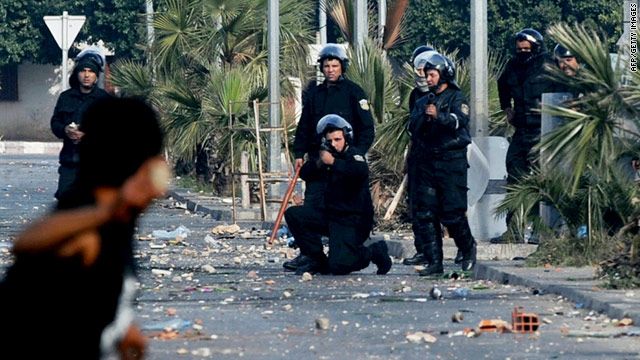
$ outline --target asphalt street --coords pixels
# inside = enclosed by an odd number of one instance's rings
[[[222,224],[203,213],[192,213],[176,200],[170,198],[159,201],[143,215],[135,242],[140,290],[137,300],[138,321],[150,338],[148,359],[166,360],[173,359],[489,359],[640,359],[640,343],[634,326],[614,326],[614,319],[585,309],[557,295],[540,294],[534,289],[460,277],[456,279],[446,277],[427,279],[418,277],[414,268],[395,263],[390,273],[384,276],[375,275],[375,265],[349,276],[315,276],[308,280],[282,271],[282,261],[297,254],[283,244],[264,248],[266,234],[259,223],[241,223],[239,231],[233,234],[212,234],[211,229]],[[56,157],[39,155],[0,155],[0,275],[11,264],[10,243],[13,236],[29,221],[42,215],[52,207],[57,175]],[[473,338],[467,333],[485,319],[502,319],[511,324],[511,313],[517,305],[526,312],[538,314],[542,322],[536,333],[484,333]],[[191,230],[186,236],[151,237],[154,230],[173,231],[181,226]],[[46,336],[48,324],[44,318],[42,324],[34,324],[32,336]],[[443,293],[443,299],[433,299],[429,293],[434,286]],[[453,264],[447,263],[447,273],[461,275]],[[452,322],[452,314],[463,314],[462,322]],[[317,320],[326,325],[326,330],[316,327]]]

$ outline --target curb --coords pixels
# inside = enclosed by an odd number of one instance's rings
[[[576,268],[557,268],[553,269],[539,268],[524,268],[524,261],[498,261],[489,263],[483,262],[477,262],[474,272],[474,278],[495,281],[505,284],[526,286],[545,293],[553,293],[564,297],[577,304],[582,304],[586,308],[603,313],[614,319],[631,318],[634,324],[640,324],[640,292],[628,290],[600,290],[601,281],[593,280],[597,269],[592,267]]]
[[[232,222],[232,215],[231,204],[223,202],[221,198],[215,198],[194,193],[188,189],[174,188],[167,193],[177,201],[186,205],[187,210],[194,212],[199,211],[209,215],[216,221]],[[519,244],[502,245],[496,244],[491,244],[487,241],[479,241],[477,259],[482,260],[510,260],[517,257],[525,258],[537,249],[537,245]],[[412,257],[416,253],[414,245],[412,240],[403,239],[406,234],[376,232],[371,237],[371,242],[382,240],[386,240],[389,255],[401,259]],[[265,222],[261,222],[260,209],[245,209],[237,208],[237,222],[243,224],[251,224],[255,226],[261,223],[261,228],[273,228],[273,219],[269,219]],[[457,253],[457,248],[452,239],[444,239],[443,253],[444,259],[453,260]],[[271,214],[275,217],[275,213]]]
[[[61,142],[38,142],[16,141],[0,141],[0,154],[9,154],[13,155],[26,154],[37,154],[58,155],[62,147],[63,143]]]

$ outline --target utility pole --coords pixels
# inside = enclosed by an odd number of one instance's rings
[[[386,23],[387,11],[387,1],[385,0],[379,0],[378,3],[378,33],[380,44],[384,43],[383,42],[384,34],[386,30],[385,27]]]
[[[147,37],[147,44],[149,49],[151,49],[153,42],[154,35],[153,20],[153,0],[146,0],[146,15]]]
[[[354,8],[355,20],[353,36],[354,50],[358,51],[357,50],[364,46],[365,39],[367,38],[368,32],[368,23],[367,4],[367,0],[355,0],[354,4]]]
[[[327,9],[326,0],[319,0],[318,17],[319,25],[320,41],[320,45],[324,46],[327,42]]]
[[[487,48],[487,0],[473,0],[471,3],[471,97],[470,101],[471,133],[472,137],[479,137],[488,136],[488,71]]]
[[[280,86],[279,81],[280,77],[279,58],[279,0],[269,0],[268,5],[268,89],[269,127],[279,127],[281,123],[280,118]],[[268,168],[268,172],[279,172],[281,167],[281,138],[280,131],[269,131]],[[277,185],[272,185],[270,189],[271,197],[276,198],[280,196],[281,192]],[[260,134],[255,135],[260,137]]]

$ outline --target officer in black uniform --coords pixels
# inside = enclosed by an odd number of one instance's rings
[[[559,68],[564,71],[566,75],[571,76],[575,76],[576,72],[580,66],[579,62],[576,56],[572,52],[561,45],[557,44],[554,48],[554,57]]]
[[[326,184],[322,206],[312,207],[306,205],[290,207],[285,213],[285,219],[300,249],[301,254],[310,259],[296,268],[296,273],[329,273],[340,275],[363,269],[373,262],[378,266],[377,274],[386,274],[390,269],[392,264],[385,241],[379,241],[368,247],[362,246],[368,237],[373,225],[373,209],[368,180],[369,169],[363,151],[351,145],[354,139],[352,127],[344,118],[334,114],[330,114],[323,117],[317,124],[317,134],[324,139],[318,155],[311,157],[301,168],[300,177],[307,182],[321,182]],[[329,236],[329,257],[324,254],[319,235]]]
[[[305,153],[311,162],[317,161],[321,140],[316,133],[316,125],[321,118],[328,114],[335,114],[341,116],[352,126],[354,133],[353,141],[350,145],[357,148],[365,155],[374,140],[374,124],[366,95],[360,86],[344,77],[349,61],[345,49],[339,45],[330,43],[323,47],[319,55],[318,61],[325,78],[323,82],[311,89],[305,97],[301,117],[296,132],[293,148],[296,168],[303,166]],[[304,204],[313,207],[321,206],[324,195],[326,184],[321,181],[307,181]],[[288,270],[294,270],[308,259],[301,255],[283,264],[284,268]]]
[[[69,82],[71,88],[61,93],[58,99],[51,121],[51,128],[54,135],[63,140],[63,147],[59,156],[60,163],[58,188],[55,194],[56,199],[60,200],[72,190],[76,182],[79,158],[78,153],[78,145],[84,134],[79,129],[83,115],[92,103],[100,99],[110,97],[105,91],[97,86],[98,78],[104,64],[103,57],[95,52],[86,52],[75,59],[76,65],[70,77]]]
[[[498,80],[498,88],[501,107],[505,112],[508,120],[515,128],[515,132],[511,140],[506,159],[506,167],[508,175],[507,184],[515,184],[520,177],[529,173],[535,156],[531,151],[532,147],[539,141],[541,126],[541,114],[533,110],[541,108],[541,98],[543,93],[555,91],[553,82],[545,74],[545,64],[553,64],[553,60],[544,49],[542,35],[534,29],[524,29],[516,34],[515,39],[516,57],[508,62],[505,70]],[[504,235],[490,240],[493,243],[503,243],[505,240]],[[507,215],[507,225],[511,221],[512,214]],[[516,237],[513,241],[522,242],[522,238]]]
[[[414,71],[414,79],[416,86],[409,95],[409,113],[410,115],[417,101],[428,93],[429,89],[426,78],[424,68],[426,61],[430,54],[435,52],[435,49],[429,46],[420,46],[414,50],[411,60]],[[429,263],[423,253],[423,248],[422,237],[414,237],[414,244],[417,253],[413,257],[405,259],[402,264],[409,265],[421,265]],[[408,176],[408,190],[409,196],[411,217],[415,219],[416,213],[415,201],[416,197],[412,192],[416,187],[414,185],[416,172],[410,167],[405,164],[405,171]],[[420,156],[412,147],[410,142],[406,163],[413,163],[416,156]],[[435,226],[438,238],[442,236],[439,221],[436,220]]]
[[[472,141],[468,130],[469,114],[468,102],[455,81],[455,69],[449,59],[438,53],[433,53],[428,58],[424,66],[430,93],[417,101],[411,115],[407,129],[417,156],[413,157],[408,165],[415,169],[415,188],[411,193],[415,214],[413,218],[413,231],[416,238],[420,237],[423,245],[423,253],[429,265],[420,272],[421,276],[443,273],[442,237],[438,236],[437,220],[443,223],[448,229],[463,257],[461,264],[463,270],[470,270],[474,267],[476,259],[476,246],[470,230],[466,215],[467,205],[467,168],[466,147]]]

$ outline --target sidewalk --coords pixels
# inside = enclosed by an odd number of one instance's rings
[[[560,295],[585,308],[604,313],[614,319],[621,319],[627,317],[633,320],[634,325],[640,324],[640,289],[630,290],[617,290],[601,289],[602,281],[594,279],[598,270],[593,267],[571,268],[523,268],[524,261],[489,261],[477,263],[474,273],[474,277],[512,285],[520,285],[530,287],[541,293],[551,293]]]
[[[525,268],[523,260],[512,260],[516,258],[524,258],[536,251],[537,245],[520,244],[500,245],[492,244],[487,241],[478,241],[478,260],[474,274],[475,278],[489,280],[505,284],[527,286],[541,293],[551,293],[563,296],[582,307],[604,313],[610,317],[620,319],[627,317],[631,318],[634,324],[640,324],[640,290],[613,290],[601,289],[601,281],[595,280],[596,268],[591,267],[577,268]],[[231,199],[215,198],[191,192],[187,189],[172,189],[169,194],[191,211],[200,211],[210,215],[214,220],[232,222]],[[372,235],[372,241],[385,240],[389,248],[389,254],[398,259],[406,258],[415,255],[412,233],[379,232]],[[238,205],[238,223],[260,223],[260,207],[242,210]],[[458,251],[451,239],[445,239],[443,248],[445,261],[452,261]],[[273,220],[263,224],[262,228],[272,228]]]
[[[58,155],[62,147],[62,142],[38,142],[16,141],[0,141],[0,154],[8,154],[12,155],[23,154],[37,154]]]

